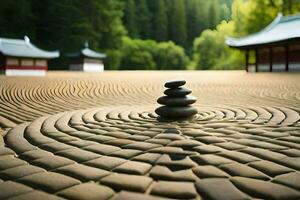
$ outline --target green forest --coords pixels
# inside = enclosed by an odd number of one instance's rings
[[[25,35],[29,36],[32,42],[39,47],[48,50],[59,50],[63,53],[77,51],[83,47],[85,41],[89,41],[90,47],[94,50],[106,53],[105,68],[112,70],[173,70],[196,69],[200,70],[217,69],[242,69],[244,56],[240,51],[229,48],[224,42],[227,36],[240,37],[259,31],[273,20],[279,12],[288,15],[300,13],[300,0],[61,0],[57,1],[49,0],[0,0],[0,37],[21,38]],[[59,59],[50,62],[50,69],[56,70],[61,69],[67,69],[67,60],[63,56]]]

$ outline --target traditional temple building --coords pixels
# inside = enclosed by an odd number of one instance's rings
[[[300,71],[300,15],[284,16],[280,13],[275,20],[265,28],[259,32],[245,37],[239,38],[227,38],[226,43],[231,47],[246,51],[245,52],[246,68],[247,71],[253,71],[257,72],[262,71],[287,71]],[[251,58],[253,58],[254,62],[250,62],[250,53],[252,54]]]
[[[31,43],[29,38],[25,35],[24,40],[16,39],[0,38],[0,72],[7,75],[16,76],[41,76],[46,75],[48,68],[48,60],[59,57],[59,51],[52,52],[46,51],[38,48]]]
[[[94,51],[89,48],[88,42],[85,43],[85,48],[81,49],[79,52],[71,53],[67,53],[66,56],[70,58],[70,62],[69,69],[72,70],[88,72],[100,72],[104,71],[104,64],[103,60],[106,58],[106,54],[100,53]]]

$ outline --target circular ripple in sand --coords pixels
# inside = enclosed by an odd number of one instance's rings
[[[182,78],[187,80],[187,87],[193,91],[192,95],[198,98],[196,105],[201,106],[205,105],[212,106],[221,105],[247,107],[252,106],[282,106],[296,109],[299,114],[300,100],[300,93],[299,74],[286,73],[282,74],[270,73],[248,74],[243,71],[172,71],[166,72],[162,71],[137,71],[133,72],[115,72],[93,73],[49,72],[46,77],[10,77],[0,76],[0,127],[3,128],[13,127],[17,124],[27,121],[31,121],[39,117],[46,115],[51,115],[62,112],[104,106],[118,106],[122,105],[137,106],[153,105],[158,97],[162,95],[164,90],[163,85],[168,80]]]
[[[85,186],[100,188],[106,196],[101,199],[117,198],[130,198],[135,199],[146,198],[141,194],[180,199],[237,199],[258,198],[275,199],[279,197],[283,199],[298,199],[300,186],[298,181],[300,168],[299,159],[300,154],[299,117],[297,111],[283,107],[198,107],[199,112],[193,120],[176,122],[159,122],[153,112],[154,108],[122,106],[124,107],[106,107],[97,109],[83,110],[62,113],[40,118],[30,123],[23,123],[10,130],[5,137],[6,146],[13,150],[18,157],[8,160],[6,165],[0,163],[0,178],[8,180],[66,198],[72,198],[76,191],[84,194]],[[26,170],[20,174],[16,168],[16,163]],[[60,180],[52,180],[54,177]]]

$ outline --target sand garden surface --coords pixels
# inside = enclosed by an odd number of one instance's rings
[[[72,199],[76,200],[95,199],[103,200],[138,199],[150,200],[161,199],[218,199],[222,200],[257,199],[300,199],[300,74],[272,73],[247,74],[243,71],[172,72],[143,71],[139,72],[107,72],[100,74],[49,72],[47,77],[10,77],[0,76],[0,136],[0,187],[0,199],[20,200],[35,199]],[[178,78],[185,79],[188,87],[198,99],[196,105],[198,113],[193,119],[182,121],[159,122],[154,111],[157,106],[156,99],[163,94],[165,81]]]

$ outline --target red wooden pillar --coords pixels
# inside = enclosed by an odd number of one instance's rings
[[[247,49],[245,54],[245,58],[246,66],[245,65],[246,68],[246,72],[248,72],[249,68],[249,49]]]
[[[289,46],[285,46],[285,71],[288,72],[289,70]]]
[[[269,50],[269,55],[270,67],[269,71],[272,72],[273,70],[273,50],[271,46]]]
[[[255,49],[255,61],[256,59],[255,64],[255,72],[258,72],[258,68],[259,58],[258,53],[258,49]]]

